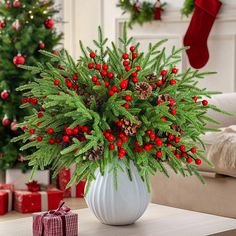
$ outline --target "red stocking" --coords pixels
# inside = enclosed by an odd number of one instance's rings
[[[219,0],[195,0],[195,9],[188,29],[186,34],[184,38],[184,46],[190,46],[190,49],[186,50],[189,60],[192,67],[198,69],[203,67],[207,62],[209,58],[209,53],[207,45],[207,40],[210,32],[215,20],[217,14],[222,4]]]

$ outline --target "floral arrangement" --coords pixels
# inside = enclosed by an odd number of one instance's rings
[[[55,170],[55,175],[64,167],[68,167],[75,162],[77,167],[68,185],[86,178],[88,186],[95,178],[95,172],[98,168],[103,175],[105,168],[109,167],[114,175],[115,184],[117,188],[117,173],[122,169],[121,162],[125,165],[126,170],[131,180],[130,162],[134,163],[138,170],[140,175],[150,190],[149,177],[159,171],[168,176],[167,165],[177,173],[187,176],[195,174],[202,180],[198,172],[198,166],[204,161],[208,162],[204,157],[204,145],[199,136],[210,130],[215,131],[206,127],[207,122],[218,123],[206,115],[209,109],[220,111],[217,107],[208,103],[206,97],[210,97],[211,92],[197,87],[198,80],[211,73],[201,72],[189,69],[181,73],[176,66],[181,60],[181,55],[184,48],[177,49],[173,47],[171,54],[167,56],[164,48],[159,47],[167,41],[165,40],[150,45],[147,53],[139,52],[139,43],[133,44],[133,38],[127,38],[126,26],[124,27],[123,37],[119,39],[121,47],[117,48],[113,42],[110,48],[106,46],[107,39],[103,37],[101,29],[99,27],[99,40],[94,42],[97,49],[86,48],[80,43],[83,54],[76,63],[65,50],[56,55],[45,51],[40,52],[49,58],[46,64],[38,63],[34,66],[20,66],[31,71],[35,78],[32,83],[21,86],[18,90],[24,92],[22,108],[32,107],[33,114],[25,118],[24,122],[20,125],[25,133],[12,141],[23,141],[21,150],[34,149],[33,154],[27,157],[34,170],[41,169],[50,164]],[[32,103],[32,99],[37,99],[37,103]],[[57,67],[52,66],[56,63]]]

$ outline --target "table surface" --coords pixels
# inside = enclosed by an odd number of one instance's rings
[[[74,212],[78,213],[79,219],[79,236],[123,236],[121,235],[130,236],[200,236],[204,236],[234,229],[236,229],[236,219],[222,217],[201,213],[179,209],[155,204],[150,204],[146,212],[135,224],[127,226],[110,226],[101,224],[89,210],[90,209],[85,209],[75,210]],[[0,236],[28,236],[32,235],[31,229],[32,223],[32,217],[27,217],[21,219],[5,221],[0,223]]]

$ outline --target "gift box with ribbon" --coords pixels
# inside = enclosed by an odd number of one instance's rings
[[[70,188],[66,188],[66,187],[70,180],[74,171],[75,171],[76,165],[72,165],[69,169],[65,169],[65,168],[61,170],[58,176],[58,181],[59,189],[63,191],[64,191],[64,197],[78,197],[80,198],[84,197],[84,187],[85,189],[86,180],[83,180],[81,181],[77,184],[73,184]]]
[[[45,211],[56,209],[58,205],[63,198],[63,191],[59,190],[55,188],[41,189],[40,185],[35,181],[34,181],[27,184],[28,188],[28,190],[18,190],[14,191],[14,207],[16,211],[23,213],[29,213]]]
[[[9,184],[0,184],[0,215],[3,215],[12,210],[12,195],[14,187],[13,185]]]
[[[70,208],[63,206],[65,202],[61,202],[57,210],[48,211],[48,212],[33,213],[33,236],[77,236],[78,234],[78,215],[70,211]]]

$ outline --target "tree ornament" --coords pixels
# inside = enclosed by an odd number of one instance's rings
[[[4,21],[0,21],[0,29],[2,29],[6,27],[6,23]]]
[[[9,126],[11,122],[6,114],[5,113],[3,120],[2,118],[2,122],[3,126]]]
[[[25,58],[20,54],[16,55],[13,59],[13,63],[16,65],[21,65],[25,64]]]
[[[6,9],[7,8],[11,8],[12,6],[10,1],[7,1],[5,4]]]
[[[142,100],[146,100],[151,96],[152,92],[152,88],[149,83],[143,82],[139,82],[141,83],[137,83],[135,87],[135,90],[139,91],[141,101]]]
[[[44,49],[45,47],[45,45],[43,41],[40,41],[39,43],[39,47],[40,49]]]
[[[48,29],[52,29],[54,27],[54,23],[53,19],[49,18],[45,20],[44,23],[45,27]]]
[[[186,51],[189,61],[190,65],[195,69],[199,69],[205,66],[209,59],[209,54],[207,42],[211,30],[217,15],[222,5],[222,4],[219,0],[215,0],[205,1],[195,0],[195,8],[190,24],[183,41],[185,47],[190,47]]]
[[[18,126],[17,128],[18,123],[16,119],[14,119],[12,123],[11,121],[10,129],[11,127],[11,130],[15,132],[16,130],[17,132]]]
[[[18,0],[14,0],[13,5],[13,7],[17,7],[16,8],[21,6],[21,2]]]
[[[208,105],[208,101],[207,100],[203,100],[202,103],[203,106],[207,106]]]
[[[103,158],[104,150],[104,146],[102,146],[98,145],[96,148],[92,148],[85,152],[84,156],[86,156],[84,157],[90,161],[96,161],[102,158]]]
[[[201,159],[200,160],[199,158],[195,160],[195,164],[197,165],[201,165],[202,162]]]
[[[140,13],[141,11],[141,2],[140,4],[139,0],[136,0],[134,4],[133,3],[133,8],[136,13]]]
[[[10,97],[10,93],[6,90],[5,90],[1,92],[1,98],[4,100],[6,100]]]
[[[19,19],[16,19],[12,24],[12,29],[16,30],[17,32],[21,27],[21,25]]]
[[[121,127],[126,136],[132,136],[136,134],[137,130],[141,125],[142,124],[140,120],[138,120],[138,117],[136,117],[134,118],[138,121],[136,122],[135,123],[131,121],[125,117],[121,119],[122,125]]]
[[[162,9],[160,0],[157,0],[154,6],[155,7],[154,12],[154,19],[157,20],[161,20],[161,11],[163,11],[163,7]]]

